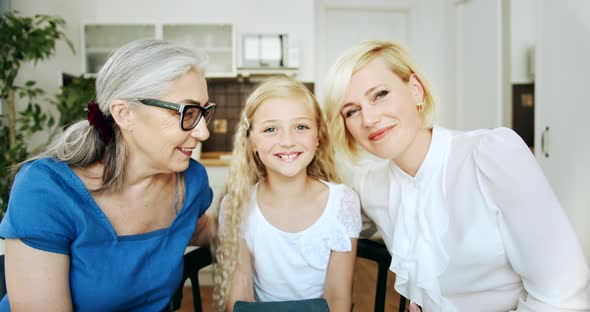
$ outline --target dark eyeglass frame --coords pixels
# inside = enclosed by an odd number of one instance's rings
[[[155,99],[148,99],[139,99],[138,101],[143,104],[156,107],[172,110],[176,111],[180,113],[180,126],[183,131],[189,131],[195,128],[198,124],[203,116],[205,116],[205,120],[208,125],[211,120],[215,110],[216,104],[211,102],[207,102],[205,107],[198,104],[182,104],[169,102]],[[199,110],[199,115],[195,122],[190,127],[186,128],[183,123],[186,111],[191,108],[195,108]]]

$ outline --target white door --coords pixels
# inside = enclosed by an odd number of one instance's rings
[[[590,138],[588,132],[590,113],[590,98],[587,93],[590,87],[590,0],[572,0],[564,1],[542,0],[537,2],[538,10],[537,23],[535,95],[536,99],[535,116],[535,154],[573,225],[583,246],[587,261],[590,262]]]
[[[456,39],[456,53],[457,109],[457,118],[456,127],[461,130],[469,130],[502,126],[509,126],[510,116],[510,84],[509,49],[510,37],[505,34],[510,30],[507,26],[509,19],[507,2],[502,0],[473,0],[471,1],[456,1],[454,10],[456,25],[455,31]]]
[[[317,65],[315,93],[320,103],[323,103],[326,76],[330,67],[343,52],[357,44],[371,39],[386,40],[393,40],[408,44],[409,12],[409,7],[391,5],[369,6],[362,1],[342,2],[324,0],[316,2],[317,21],[316,52]]]

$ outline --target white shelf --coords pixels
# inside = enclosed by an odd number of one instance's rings
[[[298,72],[298,68],[238,68],[237,71],[238,76],[247,77],[259,75],[283,75],[291,77],[297,76]]]
[[[231,47],[215,48],[210,48],[197,46],[193,46],[181,44],[182,45],[185,47],[197,50],[201,50],[204,51],[209,54],[210,53],[220,54],[223,53],[229,53],[233,54],[233,50]]]
[[[228,47],[229,48],[199,48],[202,49],[209,53],[233,53],[233,49]]]
[[[111,53],[117,49],[114,48],[87,48],[86,51],[87,54],[100,54]]]
[[[237,73],[227,72],[206,72],[205,77],[208,78],[233,78],[237,77]]]
[[[143,38],[155,38],[156,25],[152,24],[85,24],[83,27],[83,34],[85,41],[84,47],[87,49],[97,48],[101,49],[106,48],[115,49],[132,40]]]
[[[187,47],[200,50],[206,52],[210,58],[207,67],[207,76],[224,77],[235,77],[236,73],[234,41],[235,37],[233,25],[229,24],[157,24],[153,23],[133,24],[120,23],[116,24],[87,23],[82,25],[83,43],[82,63],[83,71],[90,74],[98,72],[110,54],[123,45],[136,39],[149,38],[163,39]]]

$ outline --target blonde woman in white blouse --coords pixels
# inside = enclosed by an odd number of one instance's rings
[[[590,273],[580,245],[568,219],[531,152],[517,134],[506,128],[489,129],[466,132],[453,131],[434,124],[435,104],[425,77],[419,72],[405,49],[393,42],[369,41],[354,47],[338,59],[329,76],[326,104],[326,112],[335,146],[357,160],[361,149],[379,158],[392,161],[375,162],[356,175],[354,181],[365,213],[374,221],[392,256],[390,270],[396,273],[395,290],[412,300],[412,310],[420,306],[425,311],[590,311]]]

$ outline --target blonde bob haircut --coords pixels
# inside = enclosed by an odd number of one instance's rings
[[[214,267],[214,275],[215,283],[213,297],[216,311],[224,311],[226,307],[228,296],[236,267],[240,248],[247,248],[240,245],[240,228],[242,221],[243,211],[248,208],[250,200],[250,194],[254,185],[266,177],[266,168],[254,151],[250,142],[251,123],[254,115],[260,106],[271,99],[280,98],[286,98],[298,101],[312,109],[319,142],[315,156],[307,167],[307,175],[317,179],[338,183],[342,182],[335,170],[333,149],[328,139],[328,132],[325,120],[316,99],[303,83],[290,78],[282,77],[274,77],[258,86],[247,99],[235,131],[232,156],[226,190],[217,212],[218,230],[213,241],[214,252],[217,263]]]
[[[423,107],[420,111],[420,116],[423,128],[428,129],[432,128],[435,117],[435,101],[428,81],[418,68],[405,48],[396,42],[371,40],[360,44],[348,50],[338,58],[336,62],[330,69],[327,80],[327,91],[325,101],[325,108],[326,118],[330,128],[329,134],[337,150],[346,152],[352,160],[357,160],[360,153],[360,148],[345,126],[344,118],[340,112],[348,93],[352,76],[376,58],[380,57],[387,65],[391,71],[403,81],[407,83],[411,75],[415,75],[422,85],[424,93]]]

